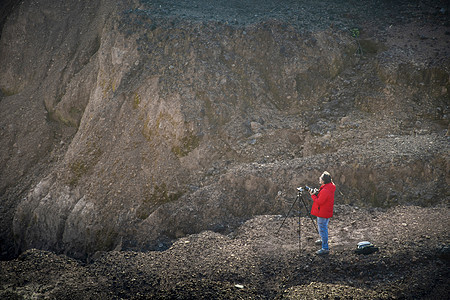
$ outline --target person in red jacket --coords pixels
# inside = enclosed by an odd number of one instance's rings
[[[312,209],[311,210],[311,214],[317,217],[317,221],[320,238],[319,243],[321,241],[322,248],[315,253],[319,255],[324,255],[329,254],[328,235],[328,228],[329,220],[333,215],[334,199],[334,195],[336,187],[332,181],[330,173],[325,171],[319,178],[319,181],[321,185],[318,191],[309,190],[313,201]]]

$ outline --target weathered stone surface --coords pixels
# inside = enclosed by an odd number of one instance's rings
[[[224,231],[255,215],[277,213],[280,209],[280,192],[290,198],[298,185],[315,185],[318,176],[325,168],[332,173],[339,188],[338,202],[384,207],[407,203],[426,205],[448,202],[448,142],[449,56],[445,41],[448,37],[437,24],[443,57],[437,58],[428,52],[414,56],[392,43],[399,35],[398,27],[408,27],[403,22],[375,33],[371,21],[386,27],[389,16],[365,20],[357,36],[350,33],[345,18],[332,27],[328,21],[314,22],[316,15],[310,13],[308,19],[292,21],[296,14],[275,12],[273,16],[246,18],[247,14],[236,9],[237,21],[233,23],[220,17],[199,17],[193,10],[177,16],[173,14],[187,3],[158,4],[141,1],[123,1],[118,5],[103,1],[81,5],[75,0],[56,5],[51,1],[23,1],[10,14],[3,28],[0,49],[0,124],[2,129],[0,137],[0,187],[2,204],[3,252],[20,251],[35,247],[84,257],[99,251],[116,249],[157,249],[166,247],[172,239],[204,230]],[[419,45],[427,51],[432,45],[419,37]],[[337,13],[347,10],[334,3]],[[305,4],[308,11],[317,9]]]

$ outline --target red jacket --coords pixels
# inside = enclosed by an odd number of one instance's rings
[[[317,217],[327,218],[331,218],[333,215],[334,199],[334,195],[336,188],[335,183],[329,183],[321,186],[317,195],[312,195],[313,203],[311,211],[311,214]]]

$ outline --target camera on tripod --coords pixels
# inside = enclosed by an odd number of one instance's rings
[[[303,188],[304,187],[299,187],[297,188],[298,192],[302,192],[305,191],[309,192],[312,191],[312,194],[317,194],[319,190],[317,188],[313,188],[306,186]]]
[[[300,237],[301,227],[300,210],[301,210],[300,206],[300,202],[301,202],[308,213],[309,209],[304,201],[303,192],[306,191],[313,191],[313,193],[317,193],[319,190],[315,188],[311,188],[307,186],[303,187],[298,187],[297,190],[298,192],[295,200],[289,210],[289,211],[284,219],[277,232],[277,235],[284,224],[287,218],[297,202],[299,206],[299,222],[298,220],[299,228],[298,232],[299,234],[299,246],[301,249],[301,241]],[[311,214],[308,214],[308,215],[310,219],[313,224],[313,226],[317,231],[317,232],[320,236],[318,229],[317,223],[315,223],[313,218]]]

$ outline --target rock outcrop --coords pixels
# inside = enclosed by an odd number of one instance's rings
[[[144,1],[122,1],[119,6],[102,1],[81,5],[75,0],[56,5],[51,1],[22,1],[10,14],[3,28],[0,49],[1,126],[0,187],[2,204],[4,252],[41,248],[82,258],[101,250],[124,249],[164,249],[175,238],[205,230],[226,231],[254,215],[279,213],[283,208],[283,198],[292,197],[298,185],[313,184],[324,169],[331,171],[339,188],[338,202],[362,205],[387,206],[409,203],[428,205],[448,201],[448,130],[449,69],[448,37],[437,24],[440,57],[426,51],[414,56],[393,42],[407,22],[396,25],[392,31],[375,32],[367,19],[366,28],[348,30],[345,25],[317,28],[307,23],[294,23],[278,18],[230,22],[224,19],[195,18],[197,11],[189,11],[180,16]],[[427,51],[432,42],[414,35],[410,38]]]

